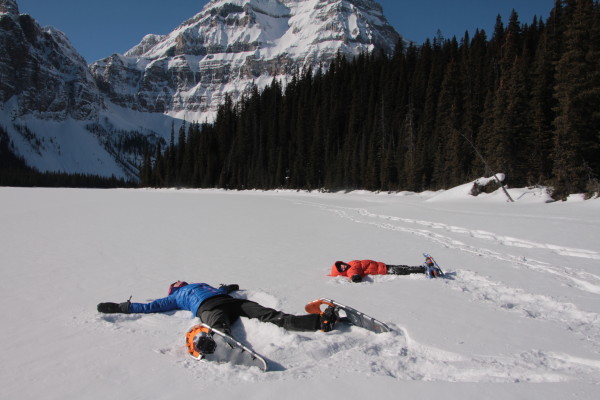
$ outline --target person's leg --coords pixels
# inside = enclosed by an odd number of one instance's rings
[[[270,322],[287,330],[298,331],[316,331],[320,329],[321,325],[320,320],[320,316],[315,314],[311,314],[299,316],[288,314],[269,308],[263,306],[255,302],[249,301],[239,302],[240,316],[259,319],[262,322]]]
[[[210,310],[206,310],[199,312],[197,316],[199,317],[202,322],[208,325],[213,328],[221,331],[227,334],[231,334],[231,326],[233,322],[237,319],[236,315],[232,314],[229,305],[224,305]]]
[[[204,308],[200,307],[195,315],[203,322],[212,328],[220,331],[228,335],[231,335],[232,314],[227,309],[229,304],[221,304],[214,307]],[[198,336],[195,345],[197,351],[202,354],[210,354],[215,351],[216,345],[212,334],[203,334]]]
[[[405,275],[418,273],[422,273],[422,274],[426,273],[426,267],[422,266],[418,266],[396,265],[387,265],[387,274],[400,275]]]

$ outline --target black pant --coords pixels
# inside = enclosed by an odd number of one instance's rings
[[[199,308],[196,315],[203,322],[215,328],[223,331],[229,334],[231,330],[231,325],[240,317],[254,318],[258,319],[262,322],[269,322],[288,330],[299,331],[315,331],[320,329],[320,316],[315,314],[309,314],[301,316],[290,315],[270,308],[265,307],[253,301],[233,298],[226,295],[216,296],[205,301]]]
[[[400,275],[405,275],[417,273],[426,273],[426,268],[423,266],[418,266],[396,265],[387,265],[387,274]]]

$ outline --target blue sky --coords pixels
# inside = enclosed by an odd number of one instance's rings
[[[17,0],[20,12],[32,15],[42,26],[51,25],[67,34],[72,43],[88,62],[92,62],[115,53],[122,53],[137,44],[145,34],[151,33],[160,34],[168,33],[184,21],[200,11],[209,0],[105,0],[99,1],[77,0]],[[491,34],[497,15],[501,15],[505,24],[513,8],[517,11],[522,23],[531,23],[535,14],[546,20],[555,0],[379,0],[389,21],[401,35],[420,44],[428,38],[434,38],[438,29],[448,38],[455,36],[461,38],[467,30],[472,33],[479,27]]]

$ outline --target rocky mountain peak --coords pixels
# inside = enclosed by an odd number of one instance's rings
[[[16,15],[20,14],[19,13],[19,11],[18,6],[16,0],[0,0],[0,13],[6,13]]]
[[[137,45],[123,55],[116,54],[92,64],[90,68],[99,86],[113,102],[123,107],[140,111],[164,113],[181,119],[202,121],[211,119],[226,93],[235,101],[247,90],[255,85],[262,87],[276,78],[284,81],[295,73],[308,68],[326,68],[337,53],[349,58],[365,52],[381,50],[391,54],[401,37],[387,21],[379,4],[371,0],[212,0],[197,14],[166,35],[148,35]]]
[[[133,176],[147,148],[169,132],[175,121],[212,121],[219,106],[227,96],[236,101],[256,88],[262,89],[276,79],[284,84],[300,71],[326,69],[338,54],[350,58],[362,53],[381,50],[391,54],[401,37],[388,23],[379,4],[371,0],[214,0],[167,35],[146,35],[139,44],[124,54],[116,54],[88,65],[63,33],[51,27],[42,28],[31,15],[20,14],[16,0],[0,0],[0,125],[6,126],[19,154],[23,155],[31,165],[44,170],[67,170],[75,172],[103,171],[108,175]]]
[[[3,18],[0,27],[0,104],[12,100],[11,113],[16,116],[33,114],[41,119],[64,120],[69,117],[80,120],[93,118],[101,104],[101,96],[90,73],[86,63],[63,33],[51,27],[43,28],[29,15],[22,14],[11,18]],[[12,10],[9,15],[18,10],[15,0],[0,0],[0,10]]]

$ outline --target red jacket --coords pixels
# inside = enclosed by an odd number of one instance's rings
[[[359,275],[362,279],[367,275],[387,275],[387,265],[384,263],[371,260],[354,260],[347,263],[338,260],[332,265],[330,276],[344,276],[350,278],[355,275]]]

